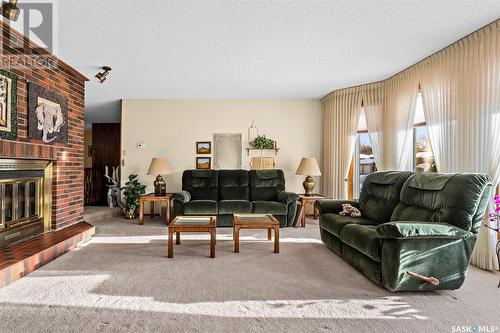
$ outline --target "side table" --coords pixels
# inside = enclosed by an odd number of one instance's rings
[[[316,219],[318,218],[318,211],[314,205],[315,201],[322,199],[326,199],[328,198],[322,195],[315,194],[311,196],[307,196],[303,194],[300,194],[298,199],[299,203],[299,208],[295,222],[293,227],[305,227],[306,221],[306,214],[308,206],[313,205],[313,218]]]
[[[143,195],[140,197],[139,218],[139,224],[144,224],[144,203],[149,201],[150,205],[150,216],[154,218],[154,210],[155,202],[166,202],[166,208],[165,221],[168,226],[170,222],[171,200],[172,196],[171,194],[167,194],[164,196],[156,196],[152,193],[150,194]]]

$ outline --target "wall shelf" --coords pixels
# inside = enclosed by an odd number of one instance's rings
[[[260,152],[267,151],[273,151],[276,156],[280,148],[263,149],[257,148],[245,148],[247,152],[247,156],[251,155],[250,154],[250,151],[262,151]]]

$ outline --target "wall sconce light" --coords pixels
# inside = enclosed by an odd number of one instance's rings
[[[2,9],[2,15],[6,18],[12,21],[17,21],[20,11],[18,7],[17,6],[17,0],[11,0],[8,2],[4,2],[3,1],[1,11]]]
[[[111,70],[111,67],[105,66],[103,66],[102,69],[102,71],[96,74],[95,77],[97,81],[97,82],[102,83],[106,80],[106,76],[108,75]]]

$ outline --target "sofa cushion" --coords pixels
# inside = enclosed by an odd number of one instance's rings
[[[349,216],[343,216],[336,214],[331,213],[327,213],[320,216],[320,227],[338,237],[340,237],[341,231],[344,227],[350,224],[373,225],[377,225],[377,222],[363,217],[358,218],[354,218]]]
[[[249,182],[248,171],[244,170],[218,170],[218,180],[219,200],[249,200]]]
[[[359,200],[360,205],[359,207],[363,216],[379,223],[384,223],[389,221],[392,213],[399,202],[401,189],[406,181],[413,173],[411,172],[376,172],[367,176],[363,184],[363,185]]]
[[[253,206],[253,212],[256,213],[264,213],[276,215],[286,215],[287,213],[287,206],[285,203],[273,201],[254,201],[252,202]]]
[[[222,200],[218,203],[219,209],[219,214],[224,214],[245,213],[252,213],[252,204],[250,201],[242,200]]]
[[[346,244],[354,248],[377,262],[381,262],[381,242],[378,238],[376,232],[377,226],[370,225],[350,224],[342,228],[340,236],[341,241]]]
[[[282,170],[250,170],[249,173],[250,195],[250,201],[278,201],[278,193],[279,193],[285,190],[285,181],[284,174]]]
[[[392,215],[391,221],[406,221],[439,222],[448,223],[468,231],[477,232],[485,212],[492,185],[491,180],[487,175],[476,173],[441,174],[433,173],[414,174],[404,185],[401,192],[401,200]]]
[[[377,234],[379,238],[404,239],[442,239],[440,238],[449,239],[464,239],[471,236],[470,232],[458,227],[456,227],[448,223],[407,221],[399,221],[395,222],[389,222],[377,226]]]
[[[212,200],[193,200],[184,204],[183,208],[184,214],[189,215],[217,215],[218,211],[217,202]]]
[[[218,174],[216,170],[184,170],[182,178],[182,190],[188,191],[191,196],[191,200],[211,200],[218,201]]]

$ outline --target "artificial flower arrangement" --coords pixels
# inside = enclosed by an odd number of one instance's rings
[[[496,232],[500,232],[500,195],[496,195],[494,198],[494,211],[489,213],[488,216],[488,224],[485,224],[485,227],[492,230]],[[496,246],[496,252],[499,265],[500,267],[500,240],[498,240]],[[500,288],[500,283],[499,281],[498,288]],[[494,226],[491,225],[493,222]]]
[[[485,225],[488,228],[497,232],[499,232],[500,230],[500,195],[496,195],[494,198],[494,211],[489,213],[488,215],[488,219],[489,223]],[[494,226],[490,225],[494,222]]]

